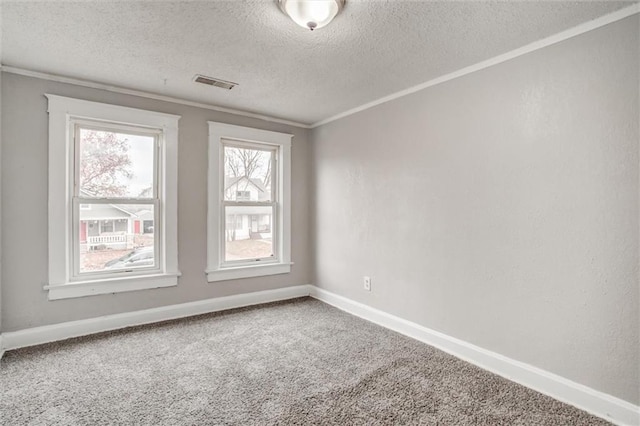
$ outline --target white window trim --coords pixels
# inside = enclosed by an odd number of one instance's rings
[[[291,140],[294,135],[209,121],[208,214],[207,243],[207,278],[209,282],[229,280],[243,278],[289,273],[292,265],[291,258]],[[222,149],[223,139],[228,139],[253,143],[278,145],[278,173],[280,177],[277,181],[279,195],[276,228],[279,240],[277,262],[254,265],[223,266],[220,250],[221,243],[223,219],[220,208],[223,194],[221,178],[221,171],[223,167],[224,153]]]
[[[49,300],[69,298],[171,286],[176,286],[180,274],[178,267],[177,238],[177,168],[178,122],[180,116],[70,98],[45,93],[48,100],[49,126],[49,204],[48,208],[49,264],[49,283],[44,288],[48,293]],[[164,227],[160,230],[164,253],[159,257],[164,260],[159,274],[156,270],[153,274],[121,277],[112,276],[82,281],[73,281],[70,257],[72,241],[72,216],[73,172],[74,162],[72,140],[69,135],[71,118],[104,121],[125,125],[142,126],[162,129],[164,137],[160,148],[162,152],[161,159],[164,172],[164,181],[161,186]]]

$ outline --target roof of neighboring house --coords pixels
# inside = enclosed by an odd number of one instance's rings
[[[248,178],[245,176],[237,176],[235,177],[225,176],[225,190],[236,184],[241,180],[246,180],[250,182],[254,186],[261,191],[266,192],[267,190],[261,180],[256,178]]]
[[[130,212],[130,207],[127,205],[107,204],[110,206],[125,213],[133,217],[137,217],[137,215],[131,211]],[[80,195],[89,198],[93,197],[93,195],[86,191],[81,189],[80,191]]]
[[[112,206],[117,209],[122,211],[132,216],[132,217],[136,217],[138,216],[134,213],[128,210],[127,209],[128,206],[119,205],[113,204],[109,204]]]
[[[154,212],[150,210],[148,210],[144,209],[146,210],[141,210],[136,213],[137,218],[141,219],[142,220],[154,220]]]

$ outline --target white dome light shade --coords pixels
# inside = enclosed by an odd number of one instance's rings
[[[342,8],[344,4],[344,0],[279,0],[280,7],[286,14],[290,16],[292,20],[302,27],[307,28],[312,30],[323,27],[330,23]]]

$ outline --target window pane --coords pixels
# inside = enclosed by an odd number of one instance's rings
[[[79,273],[126,270],[155,266],[154,245],[154,206],[147,204],[81,204],[79,211],[79,229],[77,235],[79,239]]]
[[[155,137],[79,128],[79,176],[80,196],[85,197],[108,198],[121,197],[138,198],[153,198],[154,155]]]
[[[227,206],[225,209],[225,261],[248,260],[262,258],[269,258],[273,257],[274,250],[273,243],[273,210],[271,206]]]
[[[224,199],[228,201],[253,201],[268,202],[272,201],[271,197],[272,177],[272,162],[273,150],[265,150],[242,148],[228,146],[224,146]]]

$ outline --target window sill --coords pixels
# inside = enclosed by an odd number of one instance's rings
[[[208,282],[223,281],[244,278],[290,273],[292,262],[286,263],[275,263],[269,264],[234,267],[230,267],[206,271]]]
[[[107,279],[65,283],[65,284],[46,285],[44,289],[49,291],[48,300],[54,300],[83,297],[95,295],[116,293],[174,286],[178,285],[178,278],[181,274],[178,272],[171,273],[148,275],[132,277],[123,277]]]

